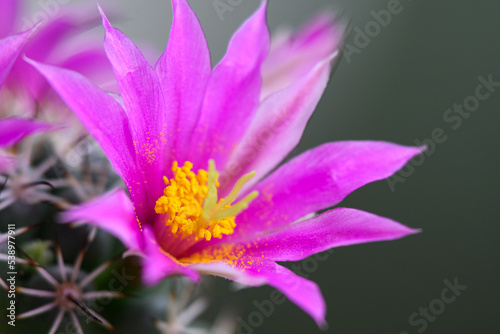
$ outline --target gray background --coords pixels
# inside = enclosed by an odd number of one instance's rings
[[[386,180],[358,189],[341,204],[392,218],[412,227],[422,228],[424,233],[397,241],[338,248],[308,276],[318,283],[328,304],[328,333],[417,333],[421,326],[412,326],[408,319],[411,314],[439,299],[446,280],[456,279],[468,288],[427,326],[424,333],[498,333],[500,327],[499,306],[499,202],[499,168],[497,126],[499,120],[500,90],[495,92],[455,130],[442,119],[445,111],[474,93],[480,75],[500,81],[500,51],[498,36],[500,29],[500,2],[460,0],[447,1],[401,0],[403,10],[358,54],[352,55],[350,61],[343,57],[294,155],[327,141],[359,139],[384,140],[408,145],[431,137],[433,129],[442,128],[447,137],[414,171],[406,170],[409,176],[392,191]],[[115,24],[136,42],[147,41],[159,55],[167,40],[171,17],[170,3],[166,0],[100,0],[104,9],[118,7],[127,19]],[[367,1],[269,0],[269,24],[272,30],[282,25],[297,26],[325,7],[334,8],[353,27],[364,28],[373,18],[369,12],[387,8],[387,0]],[[220,20],[210,0],[190,0],[191,4],[198,15],[206,32],[214,62],[221,58],[231,34],[258,6],[258,0],[245,0]],[[320,331],[311,319],[295,305],[288,301],[275,309],[253,333],[315,333]],[[272,289],[267,287],[227,293],[227,282],[218,279],[217,305],[233,305],[245,320],[256,309],[252,302],[268,299]],[[350,33],[345,42],[354,45],[354,35]]]

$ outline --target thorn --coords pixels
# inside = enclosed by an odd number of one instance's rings
[[[119,292],[109,291],[103,290],[99,290],[97,291],[87,292],[82,294],[81,298],[83,301],[88,300],[108,299],[112,299],[123,298],[127,296],[125,293]]]
[[[8,285],[3,281],[4,280],[0,278],[0,286],[7,291],[9,291],[9,288]]]
[[[17,287],[16,286],[15,291],[21,294],[42,298],[52,298],[56,296],[56,292],[52,291],[41,290],[26,288],[21,287]]]
[[[15,245],[15,248],[21,252],[24,256],[28,258],[27,265],[30,265],[36,268],[36,269],[47,282],[54,286],[58,286],[59,282],[42,266],[34,261],[24,250],[17,245]],[[18,259],[18,262],[20,262],[20,259]]]
[[[18,251],[19,251],[28,259],[27,264],[38,268],[39,267],[41,267],[38,263],[31,258],[20,246],[16,244],[15,247]]]
[[[0,188],[0,195],[1,193],[4,189],[5,188],[9,178],[8,174],[6,177],[5,175],[5,180],[1,187]]]
[[[92,243],[93,239],[94,240],[97,233],[97,226],[93,226],[90,231],[87,237],[87,240],[88,244]]]
[[[84,312],[93,320],[98,323],[103,324],[103,323],[100,319],[95,316],[93,312],[89,309],[81,302],[72,296],[68,294],[67,298],[72,302]]]
[[[56,246],[57,260],[61,276],[63,282],[67,282],[67,274],[65,269],[63,256],[58,237],[57,233],[55,231],[54,236]]]
[[[47,181],[41,180],[42,181],[37,181],[33,182],[23,185],[23,187],[24,189],[35,186],[40,185],[45,185],[49,187],[53,190],[55,190],[55,188],[51,183]]]
[[[16,231],[16,234],[21,234],[33,229],[42,225],[42,223],[39,223],[35,224],[24,227],[21,228]]]
[[[74,265],[73,270],[71,277],[71,281],[72,283],[76,282],[77,277],[84,257],[90,245],[94,239],[97,232],[97,227],[93,227],[87,236],[78,255]]]

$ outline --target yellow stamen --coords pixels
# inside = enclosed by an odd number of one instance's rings
[[[246,182],[254,176],[254,172],[244,175],[239,179],[227,198],[218,199],[217,189],[220,185],[218,181],[219,174],[216,170],[214,161],[210,159],[208,172],[200,169],[196,175],[191,170],[193,166],[189,161],[184,163],[183,167],[179,168],[178,163],[174,162],[172,166],[174,178],[170,179],[163,177],[165,185],[164,194],[156,201],[155,210],[156,214],[165,214],[165,224],[171,228],[171,232],[175,234],[179,233],[186,237],[193,235],[195,240],[203,238],[209,240],[213,237],[221,239],[223,235],[229,235],[233,233],[236,226],[235,217],[241,212],[247,208],[251,201],[258,196],[258,192],[254,191],[236,203],[232,204]]]

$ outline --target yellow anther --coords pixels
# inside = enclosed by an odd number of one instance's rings
[[[236,203],[232,205],[245,183],[253,177],[255,173],[250,173],[243,176],[238,180],[230,194],[225,198],[218,199],[217,189],[220,185],[218,181],[219,174],[216,169],[214,161],[210,159],[208,172],[200,169],[196,175],[191,170],[193,166],[191,162],[185,162],[183,167],[179,168],[178,163],[174,162],[172,166],[174,178],[170,179],[162,177],[165,184],[164,195],[157,200],[155,207],[156,213],[165,215],[165,224],[170,227],[172,234],[180,233],[184,236],[194,235],[195,240],[202,239],[209,240],[213,237],[221,239],[223,235],[229,235],[233,233],[236,226],[235,217],[241,212],[247,208],[251,201],[259,195],[257,191],[252,192]]]

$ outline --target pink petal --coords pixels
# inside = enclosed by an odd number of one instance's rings
[[[193,161],[195,168],[207,168],[208,159],[214,159],[218,168],[222,169],[229,156],[234,149],[253,118],[259,104],[259,97],[261,86],[261,77],[260,68],[268,52],[269,44],[269,34],[266,22],[266,1],[263,1],[261,6],[253,16],[248,19],[232,38],[225,56],[213,71],[208,84],[199,121],[192,139],[191,157],[197,157]]]
[[[311,316],[320,326],[325,324],[326,305],[319,289],[315,283],[296,275],[289,270],[267,259],[238,254],[239,257],[232,263],[225,263],[218,260],[211,262],[203,262],[189,265],[189,268],[194,269],[203,274],[214,275],[230,279],[241,284],[253,286],[259,286],[265,284],[271,285],[280,291]],[[203,251],[206,255],[207,249]]]
[[[267,231],[285,226],[311,213],[334,206],[343,200],[351,192],[368,183],[386,178],[394,173],[402,167],[414,156],[422,152],[423,148],[401,146],[392,143],[371,141],[346,141],[329,143],[308,151],[289,161],[259,183],[251,190],[258,190],[260,194],[245,211],[238,215],[236,232],[225,240],[249,236],[262,231]]]
[[[0,38],[4,37],[12,32],[14,27],[14,22],[16,21],[19,7],[19,0],[0,0]],[[5,49],[1,48],[2,52]]]
[[[80,32],[84,31],[98,25],[99,21],[99,17],[95,10],[94,4],[82,4],[84,5],[70,6],[66,7],[62,10],[53,15],[47,20],[42,20],[40,23],[41,26],[34,37],[27,46],[26,51],[27,56],[39,61],[47,60],[56,47],[69,38]]]
[[[209,51],[205,37],[199,21],[186,0],[173,0],[173,21],[167,48],[156,64],[156,72],[160,80],[167,105],[169,114],[167,117],[170,123],[175,124],[176,131],[173,137],[168,139],[175,141],[174,155],[181,164],[188,159],[186,155],[193,132],[199,117],[200,110],[208,79],[211,73],[211,65]],[[170,168],[172,161],[168,160],[166,168]]]
[[[148,181],[148,190],[151,200],[142,201],[143,208],[138,212],[143,212],[147,215],[154,215],[155,200],[161,196],[164,185],[162,181],[162,164],[169,133],[174,133],[171,129],[172,125],[165,111],[162,89],[153,69],[138,48],[120,31],[112,27],[100,7],[104,28],[106,33],[104,46],[109,59],[113,67],[133,134],[135,150],[138,164],[144,176]],[[140,217],[141,221],[148,221],[144,217]]]
[[[18,118],[14,117],[10,118],[0,119],[0,147],[6,147],[14,145],[21,141],[26,137],[37,132],[44,132],[52,130],[54,128],[49,124],[43,123],[28,119]]]
[[[288,35],[277,40],[273,37],[271,50],[262,67],[263,83],[261,98],[263,99],[275,92],[297,82],[321,61],[325,58],[334,53],[338,52],[343,38],[344,27],[335,22],[333,15],[329,13],[322,13],[314,18],[303,27],[296,32]]]
[[[316,253],[324,251],[330,248],[377,241],[384,241],[398,239],[408,235],[418,233],[420,230],[412,229],[392,220],[359,210],[346,208],[336,208],[309,219],[295,223],[278,231],[249,242],[245,254],[253,257],[270,259],[276,261],[298,261]]]
[[[33,33],[34,28],[32,28],[24,32],[6,37],[0,40],[0,90],[3,85],[11,68],[22,49],[29,37]]]
[[[256,175],[252,181],[256,182],[264,176],[284,159],[298,143],[309,119],[319,101],[328,81],[331,67],[331,56],[319,63],[305,76],[296,83],[271,95],[263,101],[250,128],[246,133],[241,142],[232,156],[220,178],[222,185],[232,190],[235,181],[248,172],[256,171]]]
[[[88,48],[72,55],[61,61],[60,66],[77,72],[82,74],[86,77],[91,79],[93,83],[100,87],[106,86],[106,90],[109,90],[109,87],[113,87],[115,94],[119,89],[112,86],[117,84],[112,82],[115,80],[111,65],[105,53],[99,48]]]
[[[326,325],[325,319],[326,311],[326,304],[319,288],[316,283],[301,277],[295,274],[288,269],[277,264],[272,261],[249,257],[245,260],[252,265],[248,268],[238,268],[242,271],[240,275],[233,277],[226,277],[242,284],[255,283],[250,285],[259,285],[266,283],[282,292],[285,296],[311,316],[320,327]]]
[[[75,35],[85,30],[98,23],[98,15],[96,15],[95,6],[90,12],[90,6],[87,4],[76,6],[70,6],[62,8],[53,13],[47,19],[40,21],[40,27],[26,46],[24,52],[26,56],[37,61],[46,63],[57,64],[53,59],[59,52],[58,48]],[[13,66],[12,71],[12,76],[9,80],[9,84],[20,86],[28,92],[33,99],[39,100],[47,91],[48,87],[43,77],[34,69],[25,63],[22,59],[18,59]]]
[[[164,278],[174,275],[180,275],[185,276],[193,282],[198,282],[200,278],[199,274],[195,271],[179,263],[171,256],[162,250],[158,243],[154,234],[150,226],[144,226],[144,250],[143,271],[142,275],[144,283],[148,285],[154,285],[160,282]]]
[[[79,222],[89,223],[104,230],[116,237],[129,249],[134,250],[142,250],[142,234],[139,227],[132,202],[123,189],[115,189],[105,194],[95,198],[85,203],[75,206],[70,209],[65,211],[60,214],[60,219],[62,223]]]
[[[324,327],[326,324],[325,318],[326,314],[326,304],[319,288],[316,283],[299,276],[288,269],[277,264],[269,260],[266,264],[256,266],[251,270],[255,276],[265,278],[268,284],[281,291],[285,296],[311,316],[320,327]]]
[[[267,283],[265,279],[257,276],[252,276],[247,274],[242,270],[238,268],[227,263],[221,262],[201,262],[199,263],[192,264],[188,266],[188,267],[204,275],[212,275],[230,279],[237,282],[241,284],[252,286],[260,286]]]
[[[42,73],[52,86],[78,117],[90,133],[99,143],[112,164],[115,170],[125,181],[135,203],[142,203],[147,197],[143,173],[138,172],[132,136],[127,117],[120,104],[112,97],[96,87],[80,74],[72,71],[38,63],[32,60],[26,60]]]

